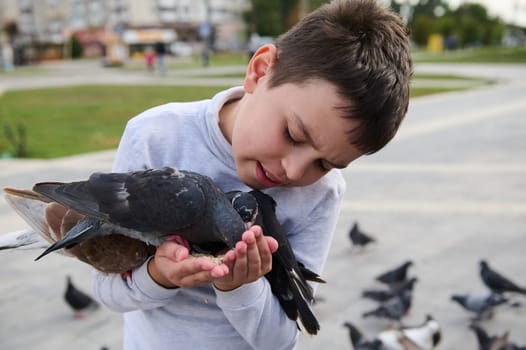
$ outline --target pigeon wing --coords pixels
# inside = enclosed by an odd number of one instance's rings
[[[153,231],[176,232],[193,224],[198,220],[205,206],[205,196],[200,186],[195,180],[172,168],[124,173],[95,173],[90,176],[89,180],[69,183],[54,183],[50,182],[35,184],[34,190],[69,208],[87,216],[103,221],[109,221],[118,225],[140,231]]]
[[[48,199],[33,191],[10,188],[4,188],[4,194],[7,202],[17,213],[21,217],[28,223],[31,228],[41,235],[44,239],[50,243],[53,243],[57,240],[52,237],[52,231],[45,217],[45,210],[49,203]]]
[[[107,215],[99,211],[99,206],[95,197],[90,193],[87,181],[80,181],[76,182],[65,183],[59,182],[42,182],[38,183],[33,186],[33,191],[41,195],[46,197],[51,201],[57,202],[66,208],[75,210],[79,213],[104,221],[108,219]]]
[[[6,201],[17,213],[22,218],[26,221],[36,234],[43,238],[48,244],[53,244],[61,238],[60,230],[55,227],[53,219],[49,215],[50,211],[48,209],[52,206],[60,206],[59,204],[52,202],[46,197],[30,190],[10,188],[4,188],[4,192]],[[59,251],[59,253],[71,255],[64,251]]]

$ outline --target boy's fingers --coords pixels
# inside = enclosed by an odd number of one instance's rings
[[[222,264],[214,267],[210,272],[211,277],[216,278],[220,278],[225,276],[229,273],[229,269],[227,265],[223,264]]]
[[[156,255],[161,256],[173,261],[179,262],[184,260],[188,257],[189,253],[187,248],[178,244],[173,241],[167,241],[160,245],[157,249]]]
[[[279,247],[279,245],[276,239],[272,237],[268,236],[265,236],[265,239],[267,243],[271,253],[275,253]]]
[[[223,258],[223,263],[227,265],[231,264],[235,261],[236,257],[236,253],[235,250],[230,250],[226,252]]]
[[[200,272],[188,275],[179,279],[179,285],[183,287],[193,287],[198,285],[202,285],[211,282],[210,273],[209,271],[202,271]]]
[[[259,276],[261,269],[261,263],[260,252],[258,246],[258,240],[261,240],[261,235],[259,232],[259,236],[256,240],[256,238],[253,231],[248,231],[243,237],[247,245],[247,265],[248,263],[247,269],[248,269],[247,273],[247,277],[252,278],[256,278]]]
[[[243,276],[243,278],[248,275],[247,274],[247,246],[245,242],[241,241],[236,244],[235,252],[236,250],[236,260],[234,264],[234,275],[237,276]]]
[[[272,267],[272,254],[268,241],[265,237],[261,236],[257,241],[257,243],[259,255],[261,265],[262,273],[266,273],[270,271]]]
[[[175,249],[174,256],[176,261],[179,262],[184,260],[189,257],[189,252],[187,248],[183,246],[177,244],[176,251]]]
[[[180,262],[178,269],[172,274],[177,277],[177,285],[184,287],[192,287],[198,285],[202,285],[211,282],[213,278],[219,278],[228,274],[228,267],[223,264],[217,265],[211,261],[205,258],[193,258],[195,259],[190,259]]]

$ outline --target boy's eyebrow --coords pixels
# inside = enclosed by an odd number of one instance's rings
[[[306,138],[307,142],[311,144],[315,150],[319,150],[319,145],[316,144],[308,128],[297,114],[293,114],[294,116],[295,121],[301,132],[304,136]],[[327,160],[324,160],[328,163],[329,163],[332,168],[343,169],[344,169],[348,166],[345,165],[337,164]]]

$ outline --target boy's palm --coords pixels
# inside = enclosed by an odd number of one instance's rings
[[[222,277],[228,274],[228,267],[224,264],[217,264],[205,257],[193,257],[189,255],[188,249],[172,240],[169,240],[160,245],[157,249],[154,258],[150,260],[148,270],[152,278],[160,285],[167,288],[181,287],[188,288],[200,286],[208,284],[212,282],[214,278]]]

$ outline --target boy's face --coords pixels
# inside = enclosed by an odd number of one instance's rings
[[[269,75],[261,74],[248,83],[251,68],[249,66],[245,83],[246,93],[242,99],[224,107],[220,114],[220,124],[224,134],[231,144],[239,177],[247,185],[256,189],[260,189],[278,186],[304,186],[314,183],[333,168],[343,168],[363,154],[349,143],[347,132],[353,128],[355,122],[342,117],[342,112],[337,107],[346,107],[346,102],[338,95],[334,86],[328,82],[316,80],[300,85],[294,84],[285,84],[269,89],[267,84]]]

